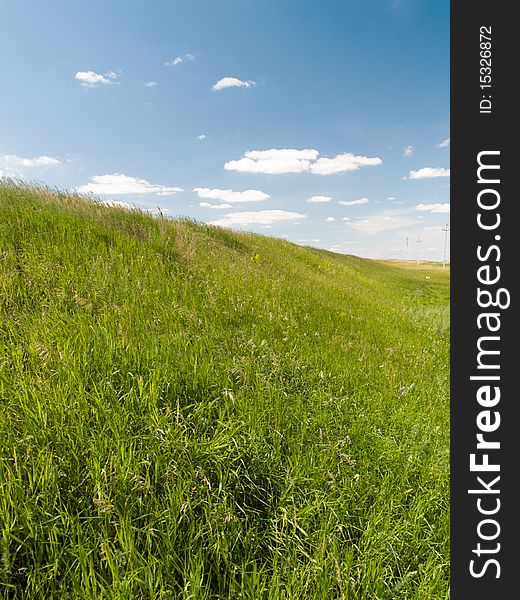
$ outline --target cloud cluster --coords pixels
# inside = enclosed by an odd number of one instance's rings
[[[61,164],[61,161],[53,157],[44,155],[32,158],[26,158],[11,154],[2,154],[0,157],[0,176],[11,177],[22,177],[25,170],[28,169],[53,167]]]
[[[415,226],[419,222],[416,217],[410,216],[406,210],[386,210],[369,216],[369,217],[349,223],[349,226],[354,230],[367,235],[372,235],[394,230]]]
[[[448,137],[439,144],[438,145],[439,148],[449,147],[450,145],[450,137]]]
[[[408,146],[403,149],[403,157],[410,157],[414,154],[413,153],[414,150],[412,146]]]
[[[309,203],[314,204],[327,203],[331,201],[332,199],[331,197],[320,195],[317,195],[307,198],[306,202]]]
[[[427,211],[433,213],[450,213],[450,203],[440,203],[426,204],[422,203],[415,206],[416,210],[421,211]]]
[[[43,155],[33,158],[26,158],[11,154],[0,155],[0,163],[3,167],[17,169],[15,168],[32,167],[42,167],[55,166],[61,163],[59,160],[53,157]]]
[[[176,66],[186,61],[192,61],[196,58],[195,57],[192,53],[188,53],[178,56],[171,60],[166,62],[165,65],[168,66]]]
[[[269,226],[278,223],[294,223],[306,218],[306,215],[300,213],[281,210],[263,210],[265,211],[236,212],[227,214],[222,218],[212,222],[213,225],[217,225],[225,227],[236,227],[254,225],[265,225]]]
[[[93,71],[78,71],[75,75],[75,79],[79,81],[81,86],[90,87],[96,87],[100,85],[111,85],[115,83],[119,75],[115,71],[110,71],[103,74],[97,73]]]
[[[165,186],[153,184],[143,179],[116,173],[114,174],[93,176],[90,182],[76,188],[77,192],[86,194],[91,193],[97,195],[120,195],[143,194],[154,194],[162,196],[167,196],[183,191],[182,188]]]
[[[338,204],[343,206],[347,206],[364,205],[369,203],[369,200],[366,198],[359,198],[361,199],[357,199],[348,201],[338,201]]]
[[[224,166],[224,170],[248,173],[281,174],[284,173],[301,173],[309,170],[311,161],[315,160],[319,154],[317,150],[309,149],[300,150],[290,149],[272,149],[261,151],[248,151],[238,160],[227,161]]]
[[[364,166],[373,166],[381,164],[382,160],[378,157],[367,157],[347,153],[339,154],[333,158],[319,157],[319,152],[314,149],[271,149],[260,151],[246,151],[240,159],[226,162],[224,166],[225,170],[247,173],[279,174],[308,172],[321,175],[327,175],[355,171]]]
[[[234,191],[230,189],[214,189],[197,187],[192,190],[197,193],[200,198],[205,199],[216,200],[231,204],[238,203],[265,201],[271,197],[269,195],[259,190],[251,189],[239,192]]]
[[[352,153],[342,153],[333,158],[319,158],[315,163],[311,165],[310,170],[312,174],[327,175],[360,170],[359,169],[364,166],[376,166],[382,164],[382,160],[378,157],[368,157],[356,155]]]
[[[200,201],[199,206],[203,208],[218,209],[228,209],[233,207],[231,204],[227,203],[217,204],[213,204],[206,202],[201,202]]]
[[[442,168],[429,167],[425,167],[420,169],[410,171],[406,179],[420,179],[440,177],[450,177],[450,169]]]
[[[256,85],[256,82],[251,80],[243,80],[233,77],[224,77],[215,83],[212,87],[213,90],[218,91],[226,88],[243,87],[249,88]]]

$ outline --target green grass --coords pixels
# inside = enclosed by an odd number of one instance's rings
[[[350,600],[447,599],[449,591],[449,269],[393,265],[301,247],[259,235],[234,233],[187,220],[164,220],[51,191],[5,182],[0,188],[0,594],[1,598],[60,599],[346,599]]]

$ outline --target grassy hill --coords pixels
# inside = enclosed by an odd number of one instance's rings
[[[303,247],[259,235],[232,232],[186,220],[165,220],[51,191],[5,183],[0,188],[0,598],[165,599],[448,599],[449,579],[449,271],[431,265],[407,268]]]

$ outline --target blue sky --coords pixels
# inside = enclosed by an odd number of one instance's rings
[[[153,210],[159,205],[170,216],[184,216],[283,238],[302,244],[376,258],[414,258],[442,260],[445,235],[441,228],[449,221],[449,2],[442,0],[201,1],[62,1],[41,3],[4,0],[0,28],[2,91],[0,98],[0,175],[41,181],[59,188],[96,194],[108,202],[118,201]]]

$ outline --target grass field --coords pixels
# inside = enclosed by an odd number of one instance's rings
[[[449,270],[432,265],[394,265],[297,246],[278,239],[220,229],[185,220],[164,220],[63,194],[6,183],[0,186],[0,597],[36,599],[258,599],[441,600],[449,595]]]

